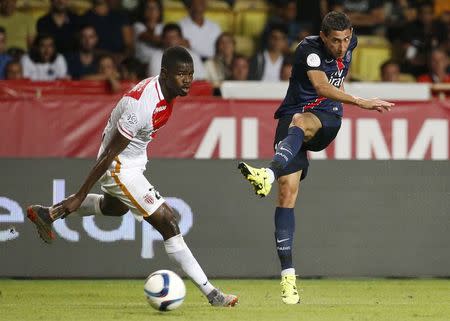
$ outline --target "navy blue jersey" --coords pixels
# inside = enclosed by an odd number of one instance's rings
[[[314,36],[306,37],[297,47],[295,53],[295,58],[289,85],[286,96],[278,109],[275,113],[275,118],[281,118],[282,116],[305,112],[311,109],[332,113],[342,116],[343,112],[342,103],[323,97],[319,97],[308,77],[307,71],[312,70],[320,70],[325,72],[330,84],[338,88],[341,87],[347,74],[352,58],[352,52],[357,45],[357,37],[353,34],[348,49],[343,59],[336,59],[329,54],[323,42],[319,36]]]

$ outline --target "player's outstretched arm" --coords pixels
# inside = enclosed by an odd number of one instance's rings
[[[330,84],[326,75],[323,71],[317,70],[309,70],[307,73],[310,80],[316,90],[318,96],[324,97],[344,103],[355,105],[361,108],[371,110],[375,110],[379,112],[388,111],[394,106],[394,104],[386,101],[381,100],[377,98],[370,99],[366,99],[358,97],[353,96],[342,91]]]
[[[116,130],[111,140],[97,160],[94,166],[89,173],[85,181],[77,193],[70,196],[59,203],[53,206],[52,216],[56,217],[60,217],[77,210],[93,186],[107,170],[116,156],[120,154],[127,146],[129,144],[130,140],[121,134]]]

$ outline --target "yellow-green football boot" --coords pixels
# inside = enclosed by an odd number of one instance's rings
[[[271,189],[272,184],[270,181],[269,175],[267,172],[266,168],[254,168],[243,162],[240,162],[238,167],[243,175],[252,185],[254,189],[256,194],[264,197],[268,195]]]
[[[281,277],[281,288],[282,286],[281,296],[283,303],[288,304],[296,304],[300,303],[300,300],[298,292],[296,285],[296,276],[294,275],[286,275]]]

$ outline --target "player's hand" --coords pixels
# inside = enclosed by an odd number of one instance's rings
[[[360,108],[371,110],[375,110],[381,113],[385,111],[390,111],[391,109],[395,104],[376,98],[368,99],[358,98],[357,103]]]
[[[68,197],[62,201],[58,203],[53,206],[52,215],[63,218],[75,211],[79,208],[84,199],[84,198],[77,195],[78,194],[73,194]]]

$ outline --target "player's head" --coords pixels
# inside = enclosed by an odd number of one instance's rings
[[[340,12],[332,11],[327,14],[323,19],[320,33],[320,37],[324,43],[329,52],[336,58],[343,58],[349,46],[352,35],[352,25],[347,15]]]
[[[193,80],[193,76],[194,70],[192,57],[186,49],[180,46],[176,46],[165,49],[162,59],[161,66],[160,78],[169,95],[172,99],[177,96],[185,96],[187,95]]]

